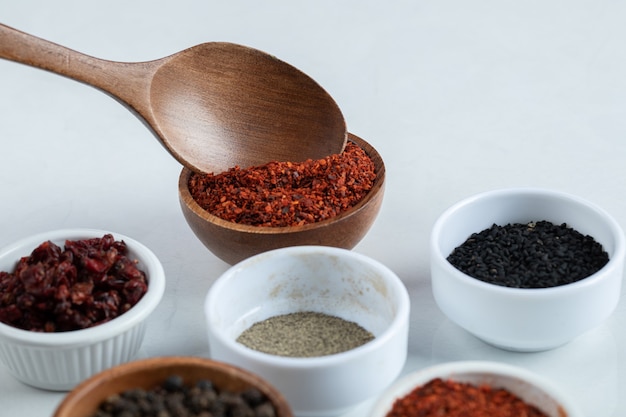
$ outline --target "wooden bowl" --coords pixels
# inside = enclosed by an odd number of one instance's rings
[[[358,204],[340,215],[324,221],[300,226],[278,227],[265,227],[244,225],[224,220],[201,208],[191,195],[188,188],[189,179],[192,172],[184,167],[179,179],[179,198],[184,217],[195,234],[210,251],[227,263],[234,264],[253,255],[270,250],[289,246],[318,245],[352,249],[365,235],[373,223],[380,209],[383,200],[385,179],[385,168],[382,158],[370,144],[353,134],[349,134],[348,139],[361,147],[372,159],[375,165],[377,177],[371,190]]]
[[[275,407],[277,417],[294,417],[291,409],[280,392],[266,381],[255,374],[225,363],[197,357],[160,357],[129,362],[106,370],[86,380],[77,386],[65,397],[56,410],[53,417],[89,417],[93,415],[99,406],[105,399],[114,394],[118,394],[126,390],[136,388],[150,389],[162,384],[170,375],[177,375],[181,377],[186,385],[191,385],[202,379],[209,379],[217,389],[238,392],[254,387],[258,389],[265,394]]]

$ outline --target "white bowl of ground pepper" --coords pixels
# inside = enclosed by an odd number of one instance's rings
[[[461,416],[490,416],[567,417],[583,417],[581,410],[566,394],[546,378],[519,367],[501,363],[486,361],[459,361],[439,364],[408,374],[397,381],[380,396],[370,413],[370,417],[407,417],[411,416],[432,417]]]
[[[89,229],[67,229],[48,232],[26,238],[0,250],[0,361],[12,375],[24,383],[38,388],[63,391],[72,389],[76,384],[98,372],[132,359],[137,353],[143,340],[148,318],[159,303],[164,293],[165,279],[162,265],[152,251],[138,241],[118,233]]]
[[[599,325],[612,314],[619,301],[626,248],[624,234],[617,222],[603,209],[581,198],[557,191],[532,188],[516,188],[485,192],[461,201],[444,212],[434,225],[431,238],[431,274],[433,295],[440,309],[454,322],[487,343],[504,349],[518,351],[541,351],[561,346]]]
[[[256,373],[278,388],[298,416],[328,416],[338,414],[378,394],[394,381],[401,371],[406,359],[410,302],[407,291],[400,279],[384,265],[363,255],[343,249],[319,246],[299,246],[279,249],[257,255],[231,267],[212,286],[207,296],[205,306],[211,355],[213,359],[231,363]]]

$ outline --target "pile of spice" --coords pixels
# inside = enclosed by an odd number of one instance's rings
[[[450,254],[447,259],[456,268],[473,277],[492,284],[518,288],[545,288],[573,283],[589,276],[601,269],[609,260],[608,254],[604,251],[601,245],[590,236],[585,236],[565,224],[555,225],[547,221],[539,221],[526,224],[515,223],[502,226],[495,225],[478,233],[473,234]]]
[[[257,389],[253,388],[237,393],[218,390],[210,380],[201,380],[191,387],[186,386],[180,376],[172,375],[159,386],[152,389],[131,389],[109,397],[102,403],[92,417],[240,417],[276,417],[276,412],[274,407],[264,394]]]
[[[298,226],[328,219],[336,216],[360,202],[373,186],[376,175],[374,163],[364,150],[352,142],[348,142],[343,152],[318,160],[308,160],[302,163],[282,162],[273,162],[260,166],[243,169],[235,167],[217,175],[193,173],[190,178],[188,186],[193,199],[205,210],[225,220],[241,224],[273,227]]]
[[[416,388],[407,395],[396,400],[393,405],[392,410],[387,413],[386,417],[522,417],[548,417],[546,414],[533,405],[527,403],[517,396],[502,388],[495,388],[488,385],[475,386],[471,384],[436,378],[424,385]]]
[[[298,312],[274,316],[254,324],[246,330],[237,338],[238,342],[252,349],[273,355],[293,357],[315,357],[335,354],[347,351],[362,345],[374,339],[372,334],[356,323],[334,316],[316,312]]]
[[[137,262],[127,257],[127,245],[122,241],[117,241],[109,233],[102,237],[75,241],[67,240],[64,249],[49,241],[41,243],[29,256],[21,258],[12,272],[0,272],[0,322],[25,330],[41,332],[59,332],[77,330],[94,326],[111,320],[127,311],[139,301],[147,291],[148,282],[145,273],[137,268]]]

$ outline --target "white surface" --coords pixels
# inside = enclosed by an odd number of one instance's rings
[[[101,58],[131,61],[154,59],[204,41],[222,40],[245,44],[270,52],[308,73],[330,92],[343,110],[350,130],[375,146],[386,162],[388,184],[380,217],[356,250],[382,262],[396,272],[407,285],[412,301],[408,371],[451,360],[493,360],[520,365],[550,379],[579,400],[586,415],[614,417],[626,416],[626,303],[622,302],[608,322],[560,349],[536,354],[516,354],[489,347],[446,319],[434,304],[429,281],[428,240],[434,221],[444,209],[468,195],[495,188],[527,185],[558,189],[578,195],[600,205],[626,227],[626,117],[626,48],[626,3],[601,0],[545,1],[365,1],[361,0],[300,2],[280,1],[137,0],[133,1],[24,0],[0,2],[0,22]],[[211,283],[228,267],[205,250],[188,228],[179,209],[176,186],[180,168],[135,117],[108,96],[70,80],[10,62],[0,61],[0,231],[0,247],[33,233],[64,227],[93,227],[119,231],[146,243],[163,261],[168,281],[165,297],[152,318],[140,355],[145,356],[176,354],[204,355],[208,352],[201,305]],[[63,395],[27,388],[0,370],[0,415],[50,416]],[[363,416],[370,402],[341,417]]]
[[[214,359],[236,364],[263,377],[281,391],[297,416],[317,417],[335,416],[372,397],[378,395],[401,374],[406,360],[410,311],[410,300],[406,288],[395,273],[379,262],[356,252],[343,249],[314,246],[300,246],[267,252],[248,259],[234,266],[217,279],[208,293],[205,304],[210,352]],[[358,323],[377,337],[364,345],[336,355],[307,358],[298,358],[270,355],[247,348],[235,341],[241,333],[255,323],[277,315],[292,313],[300,311],[317,311]]]

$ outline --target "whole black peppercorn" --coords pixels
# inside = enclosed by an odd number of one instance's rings
[[[163,388],[168,391],[173,392],[182,389],[183,385],[183,380],[180,376],[176,375],[171,375],[173,376],[168,377],[163,384]]]
[[[213,391],[214,389],[214,387],[213,383],[209,380],[203,379],[196,382],[196,387],[202,390],[207,391]]]
[[[137,389],[130,389],[118,394],[112,395],[100,404],[99,408],[91,417],[275,417],[276,413],[273,405],[263,393],[254,388],[245,390],[241,392],[219,392],[210,380],[201,380],[191,387],[186,386],[182,377],[175,375],[171,375],[159,386],[149,390]]]
[[[246,403],[252,407],[256,407],[266,401],[264,394],[256,388],[252,388],[242,391],[241,396]]]
[[[265,403],[259,405],[254,409],[255,413],[255,417],[275,417],[276,413],[274,407],[269,402],[265,402]]]

